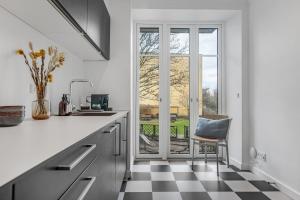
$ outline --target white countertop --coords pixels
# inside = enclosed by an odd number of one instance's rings
[[[53,156],[93,133],[119,118],[127,114],[127,111],[121,111],[116,114],[111,116],[66,116],[68,117],[53,116],[49,119],[44,121],[26,120],[21,124],[14,127],[0,128],[0,187],[14,179]]]

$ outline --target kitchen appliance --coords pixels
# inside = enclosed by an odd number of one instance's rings
[[[92,94],[91,97],[91,109],[94,110],[101,110],[108,111],[109,108],[108,107],[109,95],[107,94]]]
[[[70,114],[74,111],[78,109],[77,108],[76,105],[71,102],[72,100],[72,92],[73,84],[76,83],[89,83],[92,88],[94,87],[93,83],[91,83],[93,82],[87,79],[72,79],[70,83],[69,84],[69,101],[68,99],[69,104],[71,107],[72,108]]]
[[[0,106],[0,127],[4,127],[15,126],[23,122],[23,121],[25,117],[25,106]]]

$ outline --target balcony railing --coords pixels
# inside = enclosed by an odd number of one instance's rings
[[[159,125],[157,124],[143,122],[143,123],[140,124],[140,152],[143,153],[149,153],[149,154],[158,152],[159,130]],[[189,146],[190,136],[189,131],[190,133],[189,126],[184,125],[183,128],[178,126],[171,125],[170,128],[170,138],[172,147],[171,148],[171,152],[180,154],[185,153],[189,153]],[[215,152],[215,147],[213,146],[208,145],[207,150],[208,154],[216,153]],[[203,153],[204,151],[203,147],[200,145],[199,153]],[[181,132],[179,132],[179,129],[181,129]],[[183,129],[183,134],[182,132]]]

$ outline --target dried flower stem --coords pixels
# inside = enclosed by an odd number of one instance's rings
[[[57,48],[49,47],[48,50],[48,54],[50,58],[47,67],[45,67],[45,63],[46,51],[42,49],[36,52],[34,51],[32,43],[30,41],[29,46],[30,51],[29,56],[31,59],[31,65],[29,62],[27,57],[22,49],[19,49],[16,51],[18,55],[23,55],[26,64],[30,72],[30,74],[35,85],[36,86],[37,104],[38,107],[33,114],[37,117],[38,117],[40,113],[41,116],[47,116],[47,107],[46,107],[44,99],[46,94],[46,89],[48,82],[51,82],[53,78],[52,72],[57,68],[62,66],[64,62],[64,54],[58,52]],[[40,57],[41,64],[39,67],[38,63]]]

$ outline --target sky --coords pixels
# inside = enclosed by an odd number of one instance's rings
[[[217,55],[218,49],[217,40],[218,36],[217,31],[216,29],[212,34],[199,34],[199,54],[206,55],[215,55],[216,57],[203,57],[203,83],[202,83],[204,88],[209,88],[213,90],[217,89],[217,74],[218,72],[217,67],[218,61],[217,63]]]
[[[217,66],[218,63],[217,58],[218,46],[217,42],[218,38],[218,33],[217,28],[214,32],[210,33],[200,33],[199,36],[199,54],[203,55],[202,64],[203,62],[202,79],[203,77],[202,84],[203,88],[210,88],[213,92],[213,90],[217,89],[217,77],[218,73]],[[176,36],[177,40],[173,42],[179,44],[178,49],[184,48],[183,47],[187,44],[189,44],[189,33],[176,33]],[[185,54],[189,54],[189,48],[187,48],[187,50],[183,53]],[[204,57],[207,55],[211,56],[213,55],[216,57]],[[176,53],[176,49],[170,52],[172,53]]]

